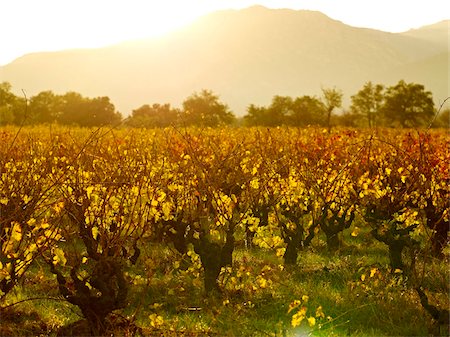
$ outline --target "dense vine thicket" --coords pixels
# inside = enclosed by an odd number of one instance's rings
[[[296,265],[298,257],[313,241],[323,238],[329,251],[336,253],[345,245],[341,233],[349,227],[356,236],[359,230],[368,229],[375,239],[387,245],[392,271],[401,270],[408,277],[409,287],[418,289],[422,303],[426,298],[426,257],[442,258],[448,245],[450,173],[449,139],[444,132],[432,132],[382,130],[377,131],[306,129],[230,129],[88,130],[64,128],[48,129],[42,127],[22,130],[7,128],[0,130],[1,143],[7,145],[0,148],[0,301],[8,294],[37,259],[43,259],[56,277],[55,281],[65,299],[79,308],[89,323],[93,334],[100,335],[105,332],[107,315],[125,305],[129,289],[133,284],[123,271],[130,266],[140,264],[140,251],[157,242],[173,246],[181,255],[185,271],[203,279],[203,286],[208,296],[214,296],[225,290],[220,280],[224,273],[232,272],[235,247],[257,246],[283,257],[286,266]],[[422,256],[422,269],[417,271],[415,261]],[[271,281],[258,274],[260,284]],[[239,290],[239,281],[232,285]],[[300,310],[295,322],[300,322]]]

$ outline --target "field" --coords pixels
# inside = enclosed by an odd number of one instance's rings
[[[159,129],[151,130],[102,128],[88,129],[43,126],[32,128],[0,128],[0,243],[0,294],[1,336],[31,335],[220,336],[401,336],[448,335],[449,283],[449,166],[450,158],[448,133],[437,130],[358,129],[278,128]]]

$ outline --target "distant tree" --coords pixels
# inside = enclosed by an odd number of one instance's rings
[[[434,127],[445,128],[450,128],[450,108],[446,108],[442,110],[441,110],[439,114],[433,122],[432,126]]]
[[[58,121],[63,124],[83,126],[87,127],[96,126],[100,126],[112,124],[119,122],[121,119],[120,113],[116,112],[114,106],[108,97],[100,97],[91,99],[85,98],[80,94],[75,92],[69,92],[62,96],[61,97],[61,103],[60,112],[58,117]]]
[[[127,124],[134,127],[143,127],[147,128],[160,127],[165,127],[177,124],[179,115],[179,111],[171,107],[170,104],[160,104],[156,103],[150,106],[146,104],[137,109],[133,110]]]
[[[188,125],[194,125],[215,127],[221,124],[229,124],[234,123],[235,117],[226,104],[221,103],[218,96],[211,91],[207,90],[203,90],[199,93],[195,93],[188,97],[183,103],[182,121]]]
[[[9,82],[2,82],[0,85],[0,125],[13,124],[15,120],[14,112],[17,104],[18,98],[11,91],[12,87]]]
[[[324,125],[324,116],[325,108],[322,102],[318,98],[309,96],[305,96],[297,97],[292,103],[291,112],[288,117],[289,119],[289,124],[295,126],[320,125]]]
[[[86,112],[87,116],[86,122],[83,126],[101,126],[115,124],[121,121],[122,118],[120,113],[116,111],[114,104],[110,101],[109,97],[103,96],[105,97],[99,97],[87,100],[86,105]]]
[[[80,94],[76,92],[68,92],[61,96],[61,104],[59,108],[58,118],[58,122],[69,125],[74,124],[83,124],[86,117],[84,112],[85,104],[86,99]]]
[[[0,125],[10,124],[19,125],[23,125],[30,124],[30,120],[26,97],[21,97],[17,96],[12,93],[12,85],[8,82],[2,82],[0,85]]]
[[[7,125],[14,124],[14,116],[13,111],[5,105],[4,106],[0,106],[0,126],[3,125]]]
[[[9,104],[13,104],[15,100],[17,97],[11,92],[12,88],[12,85],[8,82],[4,82],[0,83],[0,106],[5,106]]]
[[[244,124],[247,126],[269,126],[270,122],[270,120],[267,109],[266,107],[262,107],[254,105],[255,104],[250,104],[247,108],[247,113],[244,117]]]
[[[373,85],[369,80],[357,94],[351,96],[352,103],[350,109],[353,114],[362,116],[367,119],[368,126],[369,128],[374,127],[377,123],[378,116],[384,99],[384,86],[380,84]]]
[[[259,107],[252,104],[247,108],[247,114],[244,118],[247,126],[264,126],[271,127],[280,125],[285,124],[288,120],[288,116],[292,114],[293,101],[291,97],[285,96],[280,96],[276,95],[273,98],[271,103],[269,107]]]
[[[366,125],[361,114],[354,113],[351,109],[350,111],[345,111],[341,114],[335,116],[334,121],[337,125],[344,127],[350,127],[355,128],[363,126],[361,125]]]
[[[342,91],[335,88],[322,88],[322,96],[323,94],[322,100],[326,113],[326,124],[328,128],[329,132],[331,129],[331,117],[333,112],[336,108],[340,108],[342,105],[342,99],[343,95]]]
[[[399,125],[402,127],[415,127],[427,124],[433,118],[434,110],[434,104],[431,92],[425,90],[424,86],[420,84],[410,83],[401,80],[394,86],[388,87],[385,97],[385,102],[382,108],[383,115],[389,124],[394,126]]]
[[[288,96],[281,96],[277,95],[272,98],[271,106],[269,106],[268,111],[273,126],[285,124],[287,121],[288,116],[292,115],[293,111],[293,99]]]
[[[30,117],[33,123],[49,123],[54,122],[57,120],[60,108],[61,108],[61,96],[55,94],[51,91],[44,91],[30,98],[29,107]]]

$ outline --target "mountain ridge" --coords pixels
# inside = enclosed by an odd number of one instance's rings
[[[403,33],[388,33],[372,29],[351,27],[320,12],[284,9],[270,9],[260,6],[254,6],[241,10],[225,10],[212,13],[201,18],[184,28],[158,38],[130,41],[102,48],[70,50],[28,54],[0,68],[0,81],[9,81],[17,90],[24,89],[31,95],[44,90],[52,90],[58,93],[77,91],[87,96],[109,96],[119,110],[125,115],[144,104],[157,102],[178,105],[189,95],[204,88],[213,90],[238,115],[243,115],[247,106],[252,103],[259,105],[268,104],[274,95],[284,95],[295,96],[320,94],[321,87],[335,86],[343,90],[347,101],[367,80],[390,85],[403,78],[424,84],[427,90],[432,91],[436,100],[448,93],[448,69],[437,69],[427,64],[440,54],[448,55],[441,27],[437,34],[429,34],[430,28],[414,30]],[[414,64],[421,64],[421,70],[415,73]],[[432,69],[432,73],[427,75],[422,69]]]

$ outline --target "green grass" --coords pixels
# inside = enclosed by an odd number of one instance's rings
[[[178,268],[179,256],[166,245],[151,244],[140,258],[139,266],[127,269],[129,281],[134,284],[129,295],[129,305],[116,313],[134,323],[139,329],[134,331],[134,335],[177,336],[380,336],[427,336],[432,323],[431,319],[421,306],[416,294],[399,275],[389,273],[386,248],[377,243],[368,244],[355,241],[337,254],[322,252],[320,243],[300,253],[297,266],[283,269],[282,260],[271,252],[260,249],[236,249],[234,256],[234,266],[228,280],[240,270],[242,288],[236,289],[228,282],[222,283],[223,293],[207,297],[202,290],[202,280],[183,268],[190,266],[189,262],[181,262]],[[55,280],[45,266],[34,265],[27,274],[27,278],[1,303],[2,307],[30,298],[40,298],[19,303],[2,312],[3,320],[0,335],[42,335],[55,336],[60,328],[81,319],[77,308],[59,297]],[[433,277],[425,275],[432,303],[444,308],[449,305],[445,282],[449,280],[445,262],[432,261]],[[291,317],[295,310],[288,314],[289,303],[301,299],[304,295],[308,296],[306,317],[314,316],[317,308],[322,306],[325,318],[318,318],[314,327],[310,327],[305,320],[299,327],[292,328]],[[162,321],[152,323],[152,318],[162,316]],[[116,335],[127,335],[117,327]],[[14,314],[28,319],[13,319]]]

